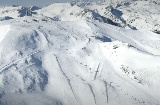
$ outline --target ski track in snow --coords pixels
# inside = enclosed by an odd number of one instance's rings
[[[103,1],[95,3],[87,1],[78,1],[70,3],[55,3],[41,8],[32,6],[30,11],[26,7],[16,6],[0,6],[0,58],[1,62],[0,69],[0,105],[81,105],[160,105],[160,82],[160,74],[159,70],[160,66],[160,48],[159,44],[160,36],[156,33],[160,32],[158,23],[160,22],[158,15],[160,3],[158,0],[142,1],[144,0],[128,1],[124,0],[116,1]],[[16,67],[17,71],[9,72],[12,68]],[[150,11],[146,9],[151,7]],[[142,30],[144,31],[138,29],[145,29],[148,31]],[[26,17],[25,11],[28,13]],[[26,48],[24,51],[22,47]],[[22,57],[21,53],[24,54]]]
[[[56,58],[56,60],[61,71],[61,72],[67,80],[69,86],[72,92],[77,103],[77,105],[80,105],[78,101],[77,100],[76,95],[75,97],[75,92],[73,90],[72,86],[71,81],[68,77],[64,72],[59,61],[57,56],[55,55],[54,55]]]
[[[155,55],[159,55],[160,49],[156,48],[158,47],[154,48],[153,47],[153,46],[148,45],[147,43],[143,43],[130,36],[126,34],[121,33],[120,28],[119,29],[115,29],[114,31],[120,33],[118,34],[122,35],[120,39],[119,37],[111,36],[109,36],[119,40],[121,40],[125,42],[130,44],[141,51],[143,51],[147,53]],[[109,29],[112,30],[114,30],[106,25],[103,24],[101,24],[103,25]],[[100,31],[102,30],[97,26],[97,25],[93,23],[99,30]],[[153,51],[148,49],[150,48],[151,49],[153,48],[155,50],[155,52],[151,52]],[[121,38],[127,38],[128,40],[127,41],[124,39],[124,40]],[[104,34],[104,35],[106,34],[102,32]],[[98,32],[100,33],[102,33],[100,32]],[[147,48],[148,46],[149,48]]]
[[[12,61],[9,63],[8,63],[2,67],[0,69],[0,74],[1,74],[8,69],[14,65],[15,65],[19,62],[35,54],[39,52],[41,52],[41,50],[38,50],[25,56],[19,59]]]

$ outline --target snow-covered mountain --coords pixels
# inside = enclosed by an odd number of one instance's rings
[[[160,19],[159,21],[160,12],[159,8],[160,4],[158,0],[144,1],[146,0],[136,0],[132,1],[126,0],[115,0],[109,1],[92,2],[88,1],[73,1],[70,3],[55,3],[41,8],[33,6],[32,7],[12,6],[1,6],[0,9],[0,105],[160,105],[160,45]]]

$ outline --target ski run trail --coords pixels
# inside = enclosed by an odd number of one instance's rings
[[[160,4],[159,0],[127,0],[103,1],[93,2],[82,0],[84,1],[73,1],[70,3],[55,3],[41,8],[34,6],[30,7],[30,11],[27,7],[17,6],[0,6],[0,105],[160,105],[160,24],[159,26],[160,20]]]

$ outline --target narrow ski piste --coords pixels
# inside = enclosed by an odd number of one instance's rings
[[[71,83],[71,81],[68,77],[64,72],[59,61],[57,56],[55,55],[54,55],[56,58],[58,64],[61,71],[61,72],[67,80],[69,86],[72,92],[77,103],[77,105],[80,105],[78,102],[73,89]]]

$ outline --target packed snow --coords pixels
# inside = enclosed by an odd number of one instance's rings
[[[153,0],[149,1],[143,0],[119,0],[110,2],[111,1],[105,1],[94,2],[84,1],[73,1],[70,3],[55,3],[41,8],[33,6],[32,7],[12,6],[0,6],[0,105],[160,105],[160,45],[160,40],[159,9],[160,5],[159,1]],[[133,18],[135,20],[130,23]]]

